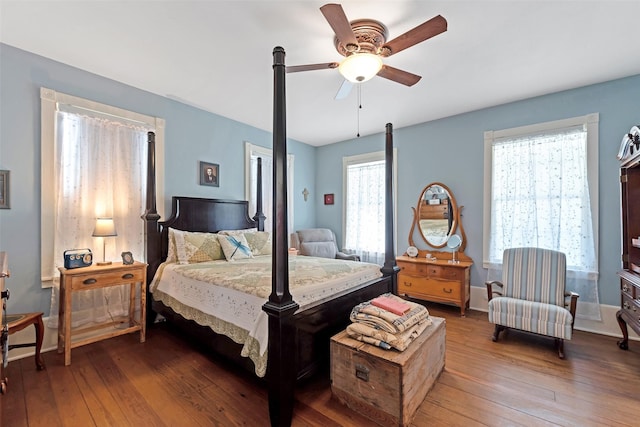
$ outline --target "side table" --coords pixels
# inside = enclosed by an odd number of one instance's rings
[[[146,278],[147,264],[139,262],[127,265],[117,261],[112,264],[71,269],[59,268],[60,274],[60,292],[58,338],[58,354],[64,351],[65,367],[71,364],[71,349],[105,339],[138,331],[140,332],[140,342],[145,342],[146,320]],[[80,328],[72,328],[72,297],[74,292],[129,285],[129,311],[128,316],[117,317],[103,323]],[[103,334],[86,336],[74,341],[72,336],[104,329]],[[140,292],[139,317],[135,318],[136,306],[135,301],[137,288]],[[120,326],[126,326],[121,329],[115,327]]]

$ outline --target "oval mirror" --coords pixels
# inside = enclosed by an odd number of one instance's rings
[[[435,182],[428,185],[423,189],[418,202],[418,207],[416,211],[419,231],[426,243],[435,248],[440,248],[445,246],[455,231],[457,224],[458,215],[456,202],[450,190],[444,184]]]

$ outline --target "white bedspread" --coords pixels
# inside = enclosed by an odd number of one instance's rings
[[[215,261],[185,265],[166,263],[159,268],[150,288],[154,298],[161,301],[186,318],[211,327],[218,333],[224,333],[236,342],[244,345],[242,356],[251,356],[251,345],[255,339],[259,345],[259,357],[266,358],[268,334],[268,317],[262,308],[271,292],[271,256],[261,256],[250,259],[232,261]],[[290,290],[294,300],[300,305],[299,311],[305,310],[364,286],[368,282],[381,276],[380,265],[302,256],[289,256]],[[266,361],[263,368],[256,367],[256,374],[263,377]],[[204,315],[213,317],[204,319]]]

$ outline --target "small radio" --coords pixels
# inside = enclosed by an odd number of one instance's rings
[[[92,266],[92,253],[90,249],[86,248],[87,249],[76,249],[68,250],[64,251],[64,267],[67,269],[71,269]]]

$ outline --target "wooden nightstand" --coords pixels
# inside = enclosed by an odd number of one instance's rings
[[[65,360],[65,366],[70,365],[71,359],[71,349],[105,339],[133,332],[140,331],[140,342],[145,342],[146,294],[146,278],[147,264],[138,262],[130,265],[124,265],[119,262],[104,266],[94,266],[72,269],[59,268],[60,274],[60,292],[58,338],[58,354],[64,350]],[[72,317],[71,300],[74,292],[126,285],[130,285],[129,316],[120,316],[101,324],[72,329]],[[135,313],[136,309],[135,299],[137,286],[139,284],[140,296],[140,316],[136,319]],[[87,337],[87,333],[105,328],[105,332],[97,336],[93,334]],[[81,335],[86,335],[72,342],[72,337]],[[125,326],[120,330],[117,326]]]

